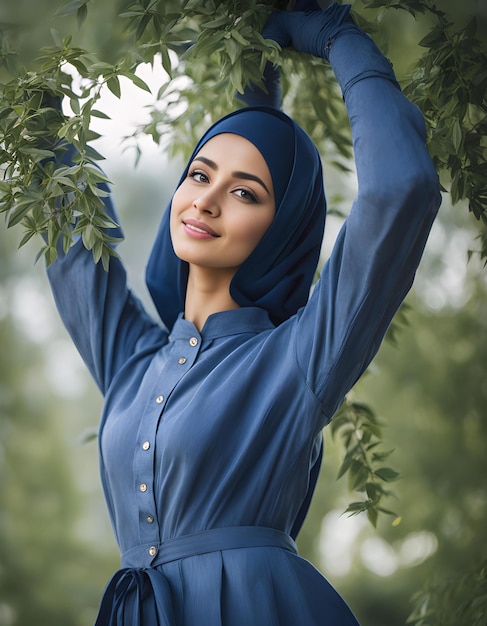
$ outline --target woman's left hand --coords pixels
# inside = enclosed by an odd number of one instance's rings
[[[274,40],[283,48],[291,46],[298,51],[306,53],[326,59],[330,42],[344,22],[354,24],[349,14],[350,10],[350,5],[338,5],[335,1],[323,12],[315,0],[300,0],[293,11],[279,11],[272,13],[261,34],[266,38]]]

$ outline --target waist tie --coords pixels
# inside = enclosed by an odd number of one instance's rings
[[[227,527],[208,530],[171,539],[161,544],[149,568],[127,567],[140,546],[128,551],[122,556],[122,569],[116,572],[105,589],[95,626],[139,626],[143,624],[154,626],[172,626],[175,622],[170,586],[163,573],[155,568],[169,562],[216,551],[247,548],[266,547],[276,547],[297,553],[297,547],[292,538],[282,531],[265,527]]]

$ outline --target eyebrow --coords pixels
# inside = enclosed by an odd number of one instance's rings
[[[271,195],[269,189],[261,178],[253,174],[241,171],[234,171],[231,175],[237,178],[254,181],[261,185],[269,195]],[[214,161],[203,156],[199,155],[194,158],[193,161],[200,161],[204,163],[212,169],[216,171],[218,170],[218,165]]]

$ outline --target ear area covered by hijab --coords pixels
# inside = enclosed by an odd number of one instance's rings
[[[214,124],[205,134],[197,145],[178,184],[185,180],[191,161],[208,140],[221,133],[234,133],[247,139],[261,152],[270,170],[276,199],[276,214],[272,223],[255,249],[237,271],[230,285],[231,296],[241,306],[255,306],[267,310],[274,324],[278,325],[290,317],[306,304],[319,257],[325,224],[326,208],[321,161],[317,150],[308,135],[290,118],[280,110],[269,107],[247,107],[233,112]],[[170,205],[163,215],[149,259],[146,272],[146,283],[157,310],[165,326],[170,330],[180,313],[184,310],[189,265],[176,257],[170,235]]]

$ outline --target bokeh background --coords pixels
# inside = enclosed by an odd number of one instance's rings
[[[314,501],[299,541],[301,552],[321,569],[352,606],[363,626],[392,626],[404,624],[412,609],[411,598],[424,588],[478,568],[486,556],[487,500],[486,485],[487,465],[487,274],[475,253],[468,262],[469,251],[475,248],[476,226],[464,207],[452,207],[446,194],[413,289],[408,299],[407,325],[402,325],[395,344],[385,342],[367,374],[351,393],[372,406],[385,426],[385,445],[395,449],[390,463],[401,472],[391,507],[402,519],[395,525],[384,515],[375,530],[363,516],[348,518],[342,512],[353,499],[345,480],[335,480],[343,451],[325,430],[325,459]],[[120,562],[98,481],[96,431],[102,400],[58,319],[44,273],[43,262],[33,263],[40,241],[16,251],[22,233],[0,226],[0,626],[84,626],[93,622],[104,586]],[[183,165],[149,140],[142,142],[142,158],[136,167],[133,152],[123,150],[122,139],[145,115],[144,107],[156,98],[137,89],[123,82],[121,100],[106,92],[99,107],[111,116],[111,121],[96,120],[95,129],[104,136],[94,146],[107,157],[103,167],[112,182],[115,201],[126,236],[119,249],[135,292],[152,308],[144,286],[144,269],[155,231]],[[21,20],[25,32],[22,49],[26,59],[36,56],[48,33],[58,3],[47,0],[1,0],[0,22]],[[396,45],[391,51],[396,66],[406,73],[414,53],[422,23],[397,12],[383,26],[398,31]],[[117,8],[117,2],[98,3],[83,30],[84,44],[110,57],[110,17]],[[355,193],[355,177],[330,169],[325,162],[328,195],[340,197],[345,211]],[[445,3],[462,21],[473,11],[485,20],[487,11],[483,3]],[[156,92],[164,78],[162,68],[140,67],[140,74]],[[340,223],[338,218],[329,219],[323,257],[328,254]]]

